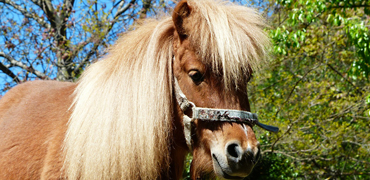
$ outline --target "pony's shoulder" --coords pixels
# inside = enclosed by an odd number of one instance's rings
[[[70,115],[69,109],[73,100],[73,94],[76,84],[63,82],[51,81],[32,81],[30,82],[25,82],[14,87],[0,99],[0,170],[0,179],[59,179],[51,176],[60,176],[60,170],[62,166],[62,162],[59,158],[67,123]],[[8,165],[20,163],[16,166],[12,166],[8,169]],[[29,167],[34,168],[32,172]]]
[[[60,99],[66,98],[70,99],[74,90],[77,85],[76,83],[66,82],[62,82],[47,80],[37,80],[35,81],[29,81],[18,85],[13,88],[6,93],[0,100],[0,111],[5,108],[7,108],[3,106],[17,105],[18,103],[27,101],[30,102],[34,102],[35,100],[42,101],[53,100],[50,102],[57,101]]]
[[[9,94],[19,94],[17,95],[24,94],[30,94],[39,93],[42,91],[54,91],[60,89],[60,90],[68,88],[75,88],[76,84],[74,83],[68,82],[64,82],[48,80],[36,80],[34,81],[28,81],[20,84],[11,89],[8,93],[6,93],[4,97],[5,97]],[[54,93],[52,92],[48,93],[50,94]]]
[[[36,80],[34,81],[28,81],[20,84],[13,88],[14,89],[18,89],[16,88],[22,89],[27,88],[25,89],[32,88],[45,88],[50,89],[61,88],[66,87],[73,86],[77,85],[75,83],[67,82],[63,82],[51,80]]]

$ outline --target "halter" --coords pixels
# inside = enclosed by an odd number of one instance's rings
[[[263,124],[258,121],[257,114],[246,111],[238,110],[226,109],[204,108],[196,107],[194,103],[188,100],[185,95],[180,88],[178,82],[176,78],[174,78],[175,89],[175,93],[176,99],[182,111],[184,112],[191,108],[192,114],[191,118],[183,113],[183,118],[184,132],[186,143],[190,150],[192,150],[192,140],[191,135],[192,135],[191,131],[193,124],[196,119],[204,121],[210,121],[231,122],[246,123],[252,127],[256,125],[268,131],[277,133],[280,129],[277,127]]]

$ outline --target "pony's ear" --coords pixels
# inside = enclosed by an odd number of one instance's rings
[[[188,5],[187,0],[182,0],[182,1],[178,3],[173,12],[172,17],[176,30],[180,37],[181,38],[186,38],[187,36],[186,31],[183,25],[184,19],[188,17],[190,15],[191,11],[191,7]]]

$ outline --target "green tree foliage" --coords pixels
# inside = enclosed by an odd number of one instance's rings
[[[258,74],[250,86],[251,101],[255,110],[257,110],[261,121],[267,121],[280,127],[281,131],[277,135],[260,131],[260,136],[264,157],[249,179],[370,179],[370,136],[369,132],[370,108],[370,84],[369,80],[370,74],[369,29],[370,1],[356,0],[296,0],[278,0],[266,2],[273,12],[269,18],[271,25],[270,36],[273,41],[273,53],[270,64],[263,72]]]

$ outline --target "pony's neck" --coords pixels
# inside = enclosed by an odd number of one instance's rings
[[[175,104],[173,113],[174,113],[172,128],[172,134],[173,138],[171,143],[170,160],[170,167],[168,175],[164,173],[162,177],[164,177],[168,176],[168,178],[161,178],[162,179],[181,179],[184,167],[184,163],[186,156],[189,152],[189,150],[186,144],[185,135],[184,137],[182,118],[181,118],[183,115],[181,110],[176,101],[175,96],[174,96],[173,100],[174,104]]]

